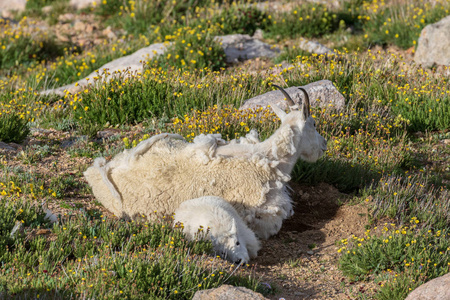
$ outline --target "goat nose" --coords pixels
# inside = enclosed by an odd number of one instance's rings
[[[242,259],[237,259],[239,260],[235,261],[235,264],[239,265],[240,263],[241,265]]]

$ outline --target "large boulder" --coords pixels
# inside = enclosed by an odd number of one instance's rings
[[[304,86],[303,87],[307,92],[309,96],[311,106],[327,107],[332,106],[340,111],[345,105],[345,98],[336,88],[332,82],[328,80],[319,80],[321,81],[314,82]],[[266,107],[269,105],[276,105],[283,109],[287,109],[287,104],[284,98],[285,98],[279,90],[274,90],[247,100],[243,104],[239,109],[254,109],[260,107]],[[296,103],[302,103],[304,96],[303,92],[296,87],[285,88],[286,91]]]
[[[0,0],[0,15],[4,17],[10,17],[9,12],[12,11],[23,12],[25,9],[27,0],[13,0],[15,1],[7,0]]]
[[[64,91],[66,90],[73,94],[80,91],[96,78],[108,81],[114,76],[116,76],[125,70],[131,74],[134,72],[143,72],[143,63],[153,57],[164,53],[169,44],[170,43],[157,43],[141,49],[129,55],[119,58],[108,63],[99,68],[98,73],[97,71],[93,72],[86,77],[74,83],[70,84],[54,89],[52,89],[41,92],[41,94],[53,94],[64,95]]]
[[[223,285],[213,289],[197,291],[192,299],[193,300],[263,300],[267,299],[260,294],[248,289],[244,287],[238,287],[227,285]]]
[[[222,47],[225,51],[227,62],[234,63],[242,61],[259,57],[275,57],[279,53],[279,49],[275,48],[274,47],[248,35],[240,34],[231,34],[233,35],[219,36],[215,37],[215,40],[221,42]]]
[[[450,273],[448,273],[440,277],[434,279],[420,286],[410,293],[405,300],[439,300],[450,299]]]
[[[415,62],[422,65],[424,67],[431,67],[434,65],[450,65],[450,16],[448,16],[438,22],[433,24],[427,25],[422,31],[418,41],[418,46],[414,58]]]

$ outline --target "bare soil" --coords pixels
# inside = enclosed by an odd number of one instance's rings
[[[366,282],[350,282],[338,268],[338,257],[336,241],[356,235],[362,235],[368,222],[367,209],[364,204],[349,205],[349,196],[341,193],[333,186],[323,183],[313,186],[292,183],[295,212],[294,216],[285,222],[279,234],[263,242],[263,246],[258,258],[254,262],[256,266],[256,275],[261,277],[262,281],[271,283],[276,292],[270,299],[354,299],[359,292],[368,295],[373,294],[375,284]]]

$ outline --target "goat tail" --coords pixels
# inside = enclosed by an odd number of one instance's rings
[[[102,177],[103,181],[110,191],[113,196],[116,200],[116,203],[120,206],[118,207],[122,207],[122,198],[111,180],[110,181],[109,174],[110,168],[106,163],[106,159],[103,157],[99,157],[94,160],[94,164],[93,165],[99,172]]]

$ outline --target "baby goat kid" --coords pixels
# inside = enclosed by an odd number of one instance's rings
[[[193,240],[199,237],[199,228],[202,228],[206,238],[211,239],[213,246],[215,252],[223,258],[237,264],[247,263],[252,258],[256,258],[260,245],[254,233],[246,225],[231,204],[221,197],[209,196],[205,196],[199,198],[188,200],[182,203],[179,208],[175,211],[174,224],[181,223],[183,227],[184,232],[188,239]]]

